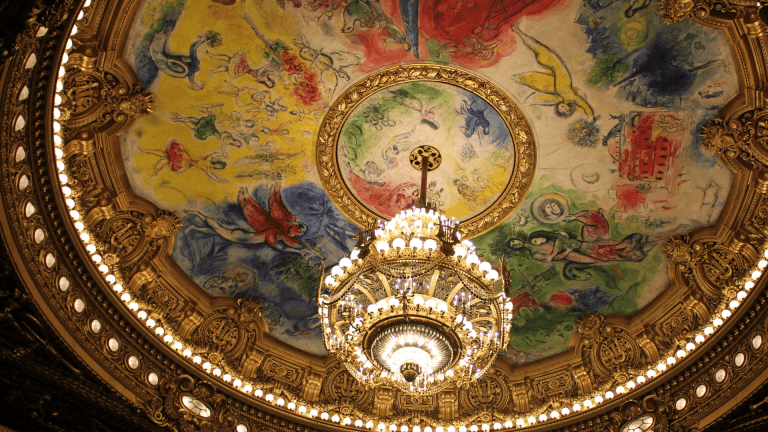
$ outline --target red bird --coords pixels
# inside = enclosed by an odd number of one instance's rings
[[[300,222],[296,222],[295,216],[290,213],[282,201],[280,183],[278,182],[270,189],[269,204],[270,209],[269,213],[260,206],[252,197],[246,188],[241,188],[238,194],[238,203],[242,209],[245,216],[256,232],[250,233],[259,239],[253,243],[266,241],[271,246],[275,246],[278,240],[282,240],[287,246],[297,247],[303,244],[296,237],[305,233],[307,229],[306,225]]]

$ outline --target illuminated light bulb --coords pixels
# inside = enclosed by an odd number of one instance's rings
[[[304,414],[307,410],[308,409],[304,406],[302,405],[298,407],[298,411],[300,414]]]
[[[396,307],[400,304],[399,300],[395,297],[391,297],[388,302],[388,305],[391,307]]]
[[[331,274],[335,277],[339,277],[343,275],[344,274],[344,270],[339,266],[334,266],[331,271]]]
[[[549,417],[545,414],[543,413],[538,417],[539,421],[543,422],[547,420],[548,418]]]
[[[486,274],[485,278],[491,281],[496,281],[499,277],[499,275],[497,271],[495,270],[491,270]]]
[[[550,418],[556,419],[560,417],[560,413],[557,411],[552,411],[549,416],[550,416]]]
[[[146,319],[148,315],[146,311],[139,311],[137,315],[139,319],[143,319],[142,320]]]
[[[69,212],[72,219],[79,219],[80,217],[79,211],[73,210]]]
[[[326,412],[322,412],[320,415],[320,418],[327,421],[329,419],[330,415]]]
[[[423,241],[420,239],[416,237],[415,237],[409,242],[409,246],[414,249],[421,249],[423,246]]]
[[[71,209],[75,207],[76,204],[74,200],[70,199],[66,199],[65,202],[67,206],[67,207]]]
[[[352,266],[352,262],[350,258],[343,257],[339,262],[339,267],[346,269]]]
[[[121,296],[121,300],[125,302],[129,302],[131,299],[131,298],[130,294],[126,293],[123,293]]]
[[[690,342],[688,342],[685,347],[685,349],[689,351],[693,351],[694,350],[696,346],[694,343]],[[698,343],[698,336],[696,340]],[[703,336],[702,338],[702,343],[703,341]]]
[[[731,309],[735,309],[739,307],[740,303],[740,302],[736,300],[732,300],[729,304],[729,308]]]
[[[367,312],[371,314],[373,314],[377,312],[378,310],[378,308],[376,304],[370,304],[367,308]]]
[[[102,261],[102,257],[100,255],[96,254],[95,253],[92,257],[92,261],[93,261],[98,264],[99,263]]]
[[[275,402],[277,406],[282,406],[286,403],[285,402],[283,398],[278,398]]]
[[[480,271],[485,273],[489,272],[492,268],[490,263],[484,261],[480,263],[478,268]]]
[[[643,375],[639,376],[636,379],[639,385],[645,383],[646,379],[645,376],[641,376]]]
[[[532,425],[536,423],[536,418],[532,416],[527,419],[529,424],[530,424]]]
[[[70,34],[73,35],[75,35],[78,31],[78,29],[76,25],[74,25]]]
[[[419,306],[423,305],[424,303],[425,302],[423,297],[418,295],[413,297],[413,304]]]
[[[751,290],[755,285],[754,282],[750,281],[749,281],[744,284],[744,288],[747,290]]]
[[[384,430],[386,429],[386,425],[383,423],[379,423],[377,427],[378,430]]]
[[[481,262],[480,261],[477,255],[473,253],[474,254],[469,254],[466,258],[466,262],[469,264],[478,264]]]
[[[392,432],[396,432],[397,430],[397,426],[393,424],[391,426],[390,424],[389,430]]]
[[[400,429],[401,432],[408,432],[409,429],[407,425],[402,425]]]
[[[156,323],[155,320],[151,319],[149,319],[146,321],[146,325],[151,328],[152,327],[154,327]]]
[[[747,297],[747,293],[744,291],[740,291],[737,295],[737,299],[740,301],[742,301]]]
[[[631,380],[626,383],[626,387],[631,390],[632,388],[633,390],[636,386],[635,382]]]
[[[714,333],[714,329],[711,327],[709,326],[704,329],[704,334],[708,336]]]
[[[392,247],[396,249],[400,249],[405,248],[405,240],[402,238],[395,238],[392,243]]]
[[[455,432],[456,430],[456,428],[452,426],[450,426],[447,428],[447,432]]]
[[[604,400],[602,396],[599,395],[594,398],[594,399],[597,404],[599,404],[603,402]]]
[[[251,385],[249,384],[245,386],[244,386],[242,390],[245,393],[250,393],[252,390],[253,389]]]
[[[646,376],[649,378],[652,378],[656,376],[657,374],[655,370],[654,369],[650,369],[646,372]]]
[[[676,358],[671,356],[667,358],[666,363],[669,365],[674,365],[676,362]],[[683,355],[685,354],[683,351]]]
[[[425,307],[431,309],[435,309],[437,306],[437,302],[432,298],[431,298],[425,302]]]
[[[256,389],[256,391],[254,393],[255,396],[258,397],[262,397],[264,393],[263,392],[261,389]]]
[[[664,372],[667,368],[667,367],[666,363],[659,363],[656,369],[660,372]]]
[[[584,401],[584,405],[586,408],[590,408],[594,405],[593,404],[592,400],[588,399]]]
[[[389,250],[389,244],[385,241],[381,241],[377,243],[376,247],[377,249],[380,253],[384,253]]]
[[[107,274],[109,271],[109,267],[103,264],[99,266],[98,269],[102,274]]]
[[[355,421],[355,426],[359,428],[362,428],[363,426],[363,421],[359,419]]]
[[[217,368],[215,368],[212,372],[214,376],[218,376],[217,377],[221,376],[222,372],[221,369]]]
[[[336,281],[334,277],[331,275],[330,275],[326,277],[325,282],[326,285],[331,287],[336,285]]]
[[[521,419],[523,418],[518,418],[520,419],[517,419],[516,423],[518,427],[523,427],[525,424],[525,420]]]
[[[723,320],[719,318],[717,318],[713,321],[713,325],[716,327],[718,327],[722,325],[723,324]]]
[[[114,275],[110,274],[106,276],[105,279],[108,283],[113,284],[116,282],[116,278]]]
[[[162,335],[166,332],[165,331],[163,327],[158,327],[155,329],[155,333],[158,335]]]
[[[431,239],[427,239],[424,243],[424,248],[429,251],[433,251],[437,249],[437,244],[435,240]]]
[[[208,362],[204,362],[202,366],[203,369],[207,370],[211,369],[212,366],[211,363]]]
[[[768,261],[764,260],[760,260],[758,263],[758,268],[763,269],[765,269],[768,265]]]
[[[768,249],[764,251],[764,256],[767,260],[768,259]]]
[[[190,357],[192,355],[192,351],[189,349],[185,349],[183,352],[184,357]]]
[[[581,405],[577,403],[572,406],[573,411],[577,412],[581,411],[582,407]]]
[[[615,396],[613,392],[611,391],[607,391],[609,392],[606,392],[605,396],[607,399],[611,399]]]
[[[296,405],[295,402],[292,401],[287,404],[286,408],[290,410],[294,410],[296,409]]]
[[[139,305],[135,302],[131,302],[129,305],[129,309],[133,311],[137,311],[139,309]]]
[[[626,388],[622,386],[618,386],[616,389],[616,393],[619,394],[624,394],[626,392]]]
[[[753,280],[757,280],[761,276],[761,272],[759,271],[755,271],[751,273],[751,277]]]
[[[354,261],[359,259],[359,252],[361,252],[357,249],[353,249],[350,254],[350,258],[353,262]]]

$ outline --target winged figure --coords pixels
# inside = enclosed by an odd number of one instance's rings
[[[569,117],[578,109],[592,119],[594,115],[593,110],[588,102],[583,91],[573,85],[572,77],[562,58],[555,52],[539,41],[521,32],[518,27],[513,30],[520,36],[523,43],[535,54],[537,62],[549,71],[545,72],[529,72],[519,74],[515,77],[519,83],[539,92],[538,98],[542,105],[554,106],[556,114],[560,117]]]
[[[217,235],[235,243],[258,244],[265,242],[274,247],[280,239],[286,246],[293,247],[307,246],[298,237],[306,232],[307,228],[305,224],[297,221],[294,215],[287,209],[282,200],[280,183],[276,182],[270,190],[269,199],[269,212],[259,205],[245,187],[241,188],[238,194],[238,202],[245,217],[253,229],[249,230],[238,228],[228,228],[221,225],[214,219],[199,212],[191,212],[201,218],[208,226],[200,227],[192,225],[189,229]]]

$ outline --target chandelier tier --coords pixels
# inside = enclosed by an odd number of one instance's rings
[[[358,380],[368,387],[383,385],[396,387],[408,393],[430,394],[452,385],[465,385],[479,378],[492,364],[499,350],[506,346],[511,325],[513,304],[504,292],[509,287],[505,277],[504,290],[498,292],[495,287],[499,274],[488,262],[481,262],[471,241],[461,239],[459,223],[444,216],[424,202],[427,172],[436,169],[440,162],[439,152],[430,146],[420,146],[411,155],[412,165],[422,171],[422,192],[419,206],[403,211],[389,221],[379,221],[361,234],[349,257],[343,258],[319,284],[318,302],[326,348],[339,359]]]

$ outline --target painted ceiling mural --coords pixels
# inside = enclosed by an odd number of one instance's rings
[[[646,305],[670,283],[661,245],[666,237],[715,223],[731,186],[731,174],[716,157],[702,151],[696,133],[738,91],[724,34],[685,21],[672,25],[662,25],[656,4],[646,0],[530,1],[494,0],[147,0],[135,19],[124,55],[142,82],[155,96],[155,114],[138,121],[120,137],[126,171],[136,193],[181,216],[184,226],[177,235],[172,258],[211,296],[254,297],[261,302],[271,335],[308,352],[324,354],[314,297],[321,265],[332,266],[353,246],[357,228],[324,192],[315,167],[316,134],[329,107],[350,85],[370,72],[410,62],[445,64],[468,69],[496,84],[515,100],[534,129],[537,155],[535,181],[517,211],[490,231],[474,239],[483,258],[494,263],[505,255],[513,278],[516,317],[510,344],[500,356],[519,365],[566,351],[578,318],[587,312],[631,315]],[[491,205],[509,180],[513,138],[489,103],[467,91],[444,84],[416,82],[391,87],[360,104],[343,125],[337,153],[342,178],[362,203],[379,215],[390,216],[415,202],[419,174],[407,164],[411,148],[424,143],[440,148],[444,165],[432,175],[427,197],[458,218],[470,217]]]

